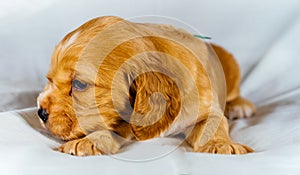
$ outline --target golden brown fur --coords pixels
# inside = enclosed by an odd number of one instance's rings
[[[233,56],[219,46],[213,45],[214,50],[219,58],[224,71],[227,88],[227,97],[221,95],[225,89],[225,83],[219,68],[215,67],[209,51],[209,45],[196,38],[184,31],[176,29],[170,26],[162,25],[133,23],[117,17],[102,17],[91,20],[66,36],[54,50],[50,70],[47,76],[49,82],[38,98],[39,107],[45,109],[49,115],[48,120],[44,122],[46,127],[56,136],[66,141],[58,150],[62,152],[81,156],[101,154],[116,154],[120,148],[131,140],[143,140],[165,135],[186,134],[186,140],[196,152],[203,152],[233,154],[242,154],[253,151],[246,146],[233,142],[229,135],[227,120],[223,114],[222,101],[227,103],[225,111],[226,116],[230,118],[237,118],[250,117],[255,111],[255,105],[240,97],[239,85],[240,81],[240,74],[238,66]],[[89,86],[81,92],[71,87],[74,79],[83,82]],[[207,128],[211,130],[214,128],[212,133],[207,132]],[[203,139],[206,133],[209,133],[207,138]]]

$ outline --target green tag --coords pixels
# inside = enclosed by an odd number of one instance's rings
[[[211,39],[211,37],[199,35],[194,34],[196,35],[193,35],[194,37],[202,39]]]

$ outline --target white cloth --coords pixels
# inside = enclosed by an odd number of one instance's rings
[[[0,129],[0,174],[84,174],[230,174],[296,174],[300,174],[300,85],[299,70],[300,62],[299,56],[300,44],[300,2],[296,0],[279,1],[273,0],[261,1],[257,0],[249,1],[191,1],[157,0],[147,1],[133,0],[125,1],[113,0],[104,2],[95,0],[67,1],[51,0],[41,2],[37,0],[17,0],[19,1],[0,2],[0,60],[0,97]],[[174,150],[181,141],[175,138],[160,138],[132,145],[116,156],[101,156],[80,158],[59,153],[51,150],[59,145],[40,125],[36,115],[35,98],[46,82],[45,75],[49,67],[51,53],[54,46],[64,35],[90,18],[109,14],[128,17],[148,14],[170,16],[182,20],[207,35],[213,37],[213,41],[223,46],[235,54],[241,66],[243,74],[242,94],[257,104],[259,110],[254,118],[231,122],[231,135],[234,140],[252,147],[256,152],[251,154],[239,156],[217,155],[186,152],[184,145]],[[143,160],[143,162],[120,160],[120,159]],[[156,158],[163,152],[169,153],[164,156]],[[144,160],[149,156],[152,160]]]

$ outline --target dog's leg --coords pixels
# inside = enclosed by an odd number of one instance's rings
[[[61,152],[73,155],[82,156],[100,155],[103,154],[114,154],[118,152],[123,145],[129,142],[129,141],[108,130],[99,130],[101,131],[96,131],[90,134],[83,138],[70,141],[67,142],[59,147],[57,150]]]
[[[239,96],[231,101],[227,102],[226,105],[225,112],[225,116],[231,119],[248,118],[252,116],[256,111],[256,109],[255,105],[246,99],[243,98]]]
[[[229,130],[227,120],[225,116],[222,116],[221,120],[219,124],[216,128],[216,130],[206,130],[208,126],[207,123],[208,120],[205,120],[196,124],[190,131],[186,131],[186,140],[192,147],[195,152],[217,153],[218,154],[245,154],[253,151],[252,149],[246,146],[232,141],[229,135]],[[212,131],[215,133],[207,133],[207,131]],[[212,137],[209,136],[212,135]]]
[[[227,91],[226,105],[225,112],[225,116],[230,119],[246,118],[250,117],[256,112],[256,108],[254,104],[247,100],[241,97],[240,92],[240,72],[238,64],[233,55],[231,54],[221,47],[216,45],[212,45],[212,46],[216,53],[219,59],[224,71],[226,81]]]

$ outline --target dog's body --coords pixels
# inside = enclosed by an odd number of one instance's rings
[[[186,135],[186,140],[196,152],[202,152],[236,154],[251,152],[252,150],[246,146],[230,141],[227,120],[223,114],[222,101],[226,102],[225,113],[227,117],[234,118],[250,117],[255,111],[255,105],[240,97],[239,87],[240,75],[238,66],[232,55],[220,47],[212,45],[219,58],[225,74],[225,80],[220,73],[221,69],[211,57],[208,45],[184,31],[163,25],[132,23],[116,17],[101,17],[88,22],[66,36],[55,49],[48,75],[49,82],[45,89],[38,98],[39,108],[39,115],[49,130],[58,137],[69,142],[62,145],[59,150],[66,153],[80,155],[112,154],[117,152],[129,140],[144,140],[160,136],[171,135],[182,133]],[[222,80],[226,81],[227,87],[227,96],[222,96],[226,84]]]

